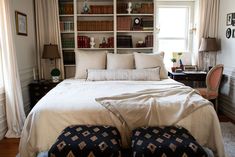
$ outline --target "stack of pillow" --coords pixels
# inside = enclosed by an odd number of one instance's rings
[[[75,79],[86,79],[90,81],[96,81],[119,80],[124,80],[147,81],[157,81],[161,79],[167,79],[167,71],[163,62],[164,54],[163,52],[158,54],[146,54],[142,53],[126,54],[118,54],[108,53],[105,51],[91,51],[93,52],[83,51],[79,50],[76,54],[76,70]]]

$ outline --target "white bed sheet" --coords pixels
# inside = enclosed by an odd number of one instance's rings
[[[19,149],[21,157],[27,157],[36,156],[37,153],[47,151],[55,141],[62,130],[69,125],[85,124],[98,125],[109,125],[116,126],[120,132],[123,140],[123,146],[127,148],[128,142],[126,136],[126,131],[124,126],[117,117],[116,117],[104,107],[94,100],[95,98],[119,95],[123,93],[131,93],[147,89],[161,89],[174,86],[181,86],[182,84],[170,79],[166,79],[161,81],[104,81],[90,82],[82,80],[76,80],[70,79],[62,82],[53,89],[44,97],[43,97],[31,111],[28,116],[25,123],[21,138]],[[177,123],[190,131],[200,144],[213,150],[216,156],[223,157],[225,156],[221,133],[218,118],[212,106],[208,105],[203,107],[184,118]]]

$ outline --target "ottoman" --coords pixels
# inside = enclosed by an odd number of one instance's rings
[[[101,126],[79,125],[73,125],[75,126],[70,126],[64,129],[50,149],[48,153],[48,157],[112,157],[117,157],[121,156],[120,135],[120,134],[116,128],[111,126]]]
[[[167,126],[165,127],[143,127],[133,130],[132,135],[132,147],[133,157],[207,157],[207,153],[204,150],[197,142],[195,139],[185,128],[177,126]]]

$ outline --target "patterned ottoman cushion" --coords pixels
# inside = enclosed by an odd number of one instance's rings
[[[82,125],[78,125],[76,126],[72,126],[65,128],[50,149],[48,153],[48,157],[89,157],[108,157],[110,156],[115,157],[119,157],[121,154],[120,138],[120,134],[116,128],[115,127],[107,126],[94,126]]]
[[[185,128],[177,126],[171,126],[167,127],[144,127],[135,129],[132,133],[132,144],[133,156],[136,157],[206,157],[207,155],[203,148],[197,143],[195,139]]]

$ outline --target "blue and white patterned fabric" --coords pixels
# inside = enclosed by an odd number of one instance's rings
[[[107,126],[97,126],[81,125],[77,125],[75,126],[66,127],[57,139],[55,143],[50,149],[48,153],[48,157],[103,157],[121,157],[120,134],[118,131],[115,127]]]
[[[168,126],[166,127],[143,127],[133,130],[132,135],[132,145],[133,157],[207,157],[207,153],[204,150],[197,142],[195,139],[185,128],[177,126]]]

